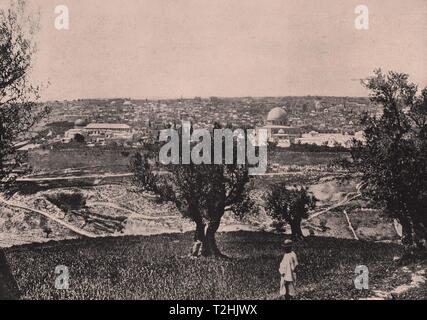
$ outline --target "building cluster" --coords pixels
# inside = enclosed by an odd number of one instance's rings
[[[322,133],[313,130],[307,133],[308,127],[303,124],[305,123],[291,123],[288,115],[283,108],[277,107],[271,110],[267,115],[265,119],[265,123],[262,127],[257,127],[257,133],[260,130],[266,130],[268,139],[269,141],[274,143],[279,147],[289,147],[293,144],[308,144],[322,146],[334,147],[338,146],[345,147],[350,147],[353,140],[363,141],[363,135],[362,131],[355,132],[352,130],[341,132],[330,132]]]
[[[148,139],[155,139],[161,129],[177,125],[183,121],[190,121],[195,128],[212,128],[215,123],[241,128],[267,129],[269,141],[274,141],[280,146],[285,147],[293,143],[304,143],[326,145],[348,145],[348,141],[360,135],[359,119],[364,112],[375,112],[366,98],[315,97],[224,98],[211,97],[207,99],[197,98],[191,99],[137,100],[123,99],[83,100],[59,102],[53,102],[50,121],[55,123],[66,122],[72,124],[59,139],[63,144],[77,139],[90,145],[97,144],[105,144],[112,141],[134,145]]]
[[[126,124],[106,123],[94,123],[86,124],[84,120],[80,119],[75,121],[75,127],[65,132],[62,142],[66,143],[70,142],[74,140],[84,142],[93,143],[97,143],[101,144],[106,142],[107,140],[114,141],[114,140],[121,141],[129,141],[133,139],[133,134],[132,130],[130,126]]]

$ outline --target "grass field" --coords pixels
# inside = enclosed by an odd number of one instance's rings
[[[302,152],[290,151],[286,149],[276,149],[272,152],[270,152],[268,156],[271,163],[279,163],[283,165],[306,166],[327,165],[336,160],[341,159],[348,157],[348,153],[328,152]]]
[[[218,234],[219,243],[223,250],[232,259],[226,260],[217,260],[209,258],[190,259],[187,254],[192,241],[192,234],[187,234],[72,240],[36,245],[29,245],[7,249],[6,253],[12,270],[25,299],[273,299],[278,295],[279,283],[278,267],[282,256],[280,244],[283,240],[283,236],[267,233],[234,232]],[[302,267],[298,272],[298,290],[300,299],[348,299],[369,297],[374,289],[387,290],[399,285],[409,283],[411,278],[407,275],[396,276],[391,283],[388,279],[400,269],[392,259],[402,251],[399,245],[318,237],[308,239],[297,246],[296,250]],[[370,272],[370,290],[360,291],[355,289],[353,282],[355,276],[354,271],[357,265],[367,265]],[[54,288],[55,276],[54,270],[57,265],[66,265],[70,272],[70,290],[58,290]],[[421,291],[410,298],[418,298]]]

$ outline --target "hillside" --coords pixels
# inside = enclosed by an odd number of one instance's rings
[[[132,185],[124,183],[119,186],[110,184],[87,187],[64,187],[30,193],[16,193],[8,202],[36,210],[32,211],[8,205],[0,200],[0,247],[52,240],[62,240],[77,237],[66,226],[71,225],[79,230],[98,236],[125,235],[149,235],[167,233],[180,233],[194,230],[194,224],[183,218],[171,204],[159,204],[148,195],[132,191]],[[344,203],[346,204],[312,219],[303,225],[303,231],[306,235],[313,234],[318,236],[350,239],[354,238],[344,212],[347,213],[358,239],[377,241],[397,241],[398,237],[390,220],[382,215],[381,210],[370,209],[370,204],[358,199],[347,202],[345,201],[356,192],[356,182],[341,182],[332,177],[324,177],[311,182],[310,189],[319,201],[314,214]],[[256,181],[257,189],[253,193],[253,197],[260,205],[257,213],[239,220],[227,213],[223,220],[219,231],[275,231],[275,223],[264,213],[262,191],[268,183],[274,183],[284,177],[271,177],[270,181],[265,178]],[[81,194],[86,202],[83,207],[72,210],[65,210],[51,201],[60,194]],[[46,238],[46,228],[50,230],[49,238]],[[59,224],[48,217],[56,219],[64,224]],[[41,217],[40,212],[47,214]],[[299,180],[299,176],[291,176]]]
[[[234,232],[219,234],[219,243],[224,252],[232,258],[228,260],[200,259],[189,258],[187,254],[192,241],[192,234],[136,236],[113,238],[72,240],[10,248],[5,251],[11,268],[25,299],[276,299],[279,286],[278,267],[282,253],[280,246],[283,236],[262,232]],[[425,271],[427,262],[400,268],[393,258],[402,253],[399,245],[318,237],[311,237],[296,247],[301,266],[298,275],[298,290],[300,299],[359,299],[384,297],[419,299],[426,299]],[[369,290],[359,291],[354,286],[354,271],[357,265],[365,265],[370,269]],[[55,290],[54,285],[56,276],[54,272],[57,265],[66,265],[70,271],[70,290]]]
[[[0,247],[10,247],[6,252],[11,268],[25,299],[277,299],[279,283],[278,266],[282,253],[280,246],[284,236],[262,209],[262,191],[270,184],[283,179],[299,182],[305,181],[319,201],[312,219],[303,223],[303,233],[309,238],[296,249],[302,266],[299,272],[299,299],[349,299],[386,297],[420,299],[426,296],[424,287],[418,285],[424,278],[425,264],[415,265],[402,270],[393,259],[402,253],[392,222],[380,210],[371,208],[370,203],[354,197],[357,193],[357,181],[342,180],[336,175],[302,170],[284,175],[267,176],[257,180],[253,198],[261,204],[259,212],[239,220],[226,213],[220,228],[219,245],[232,260],[193,259],[188,257],[194,224],[182,217],[171,204],[157,203],[150,195],[133,192],[131,184],[103,184],[88,186],[59,187],[17,193],[5,203],[0,203]],[[55,269],[59,265],[69,266],[71,277],[71,290],[63,291],[54,289]],[[370,272],[370,290],[356,291],[353,282],[357,265],[367,265]],[[86,203],[79,208],[67,209],[58,197],[65,194],[80,194]],[[81,239],[80,234],[89,234],[93,239]],[[46,229],[51,232],[47,238]]]

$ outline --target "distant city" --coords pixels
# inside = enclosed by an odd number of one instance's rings
[[[372,105],[367,97],[308,97],[222,98],[213,97],[205,99],[197,97],[192,99],[158,100],[104,99],[86,99],[71,101],[57,101],[46,103],[52,108],[49,117],[33,131],[31,139],[21,142],[20,148],[26,150],[53,143],[66,144],[75,141],[85,143],[89,146],[114,144],[129,147],[140,147],[145,141],[157,138],[159,130],[180,125],[181,121],[190,121],[195,128],[211,128],[215,122],[237,128],[268,129],[269,140],[284,148],[288,147],[293,143],[302,143],[329,146],[347,146],[353,138],[361,138],[360,118],[364,112],[374,116],[380,110]]]

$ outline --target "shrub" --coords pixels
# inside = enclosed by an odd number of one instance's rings
[[[60,193],[55,195],[51,195],[47,196],[47,199],[54,204],[60,208],[65,211],[78,210],[82,208],[86,205],[86,200],[84,196],[81,192],[75,192],[73,193]]]

